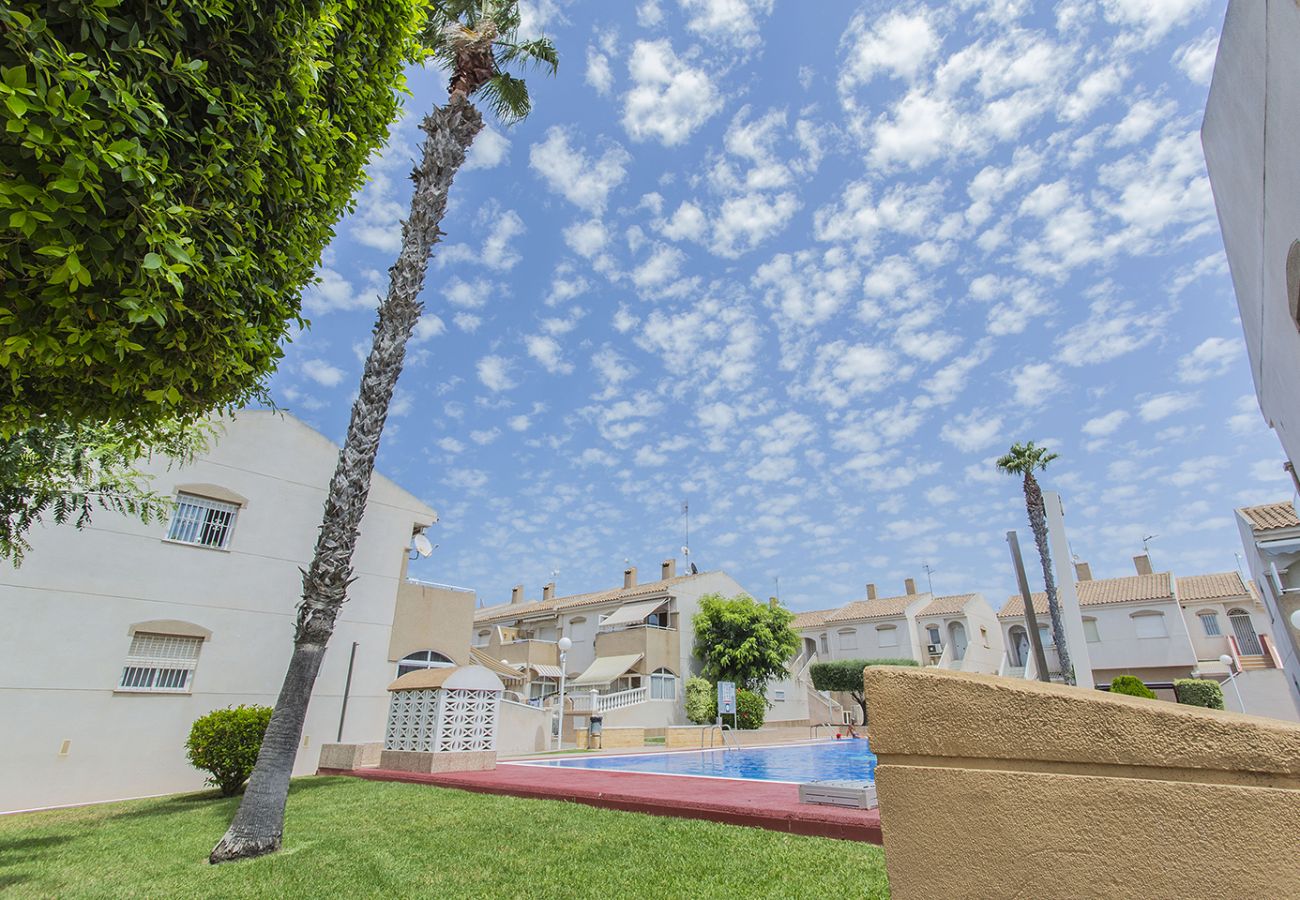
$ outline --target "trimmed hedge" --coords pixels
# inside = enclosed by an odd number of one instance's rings
[[[716,699],[715,688],[707,679],[697,676],[692,676],[685,682],[685,711],[688,719],[695,724],[706,724],[715,721]]]
[[[1211,679],[1188,679],[1177,679],[1173,683],[1178,703],[1212,709],[1225,710],[1224,696],[1220,683]]]
[[[864,692],[863,671],[866,667],[877,665],[919,666],[918,661],[908,658],[877,658],[873,659],[852,659],[813,664],[809,669],[814,688],[823,691],[849,692],[861,708],[864,726],[868,719],[868,708]]]
[[[194,767],[210,773],[206,783],[217,786],[223,796],[231,796],[240,790],[252,772],[273,711],[270,706],[241,706],[215,710],[194,721],[186,746],[188,759]]]
[[[10,0],[0,7],[0,314],[0,436],[16,433],[44,421],[149,423],[199,417],[218,407],[251,399],[279,359],[290,327],[301,325],[300,298],[339,219],[364,181],[363,167],[395,119],[404,65],[416,56],[423,0],[329,0],[270,4],[256,0],[88,1]]]
[[[1116,694],[1122,694],[1150,699],[1156,699],[1156,695],[1136,676],[1126,675],[1115,676],[1111,683],[1110,692]]]

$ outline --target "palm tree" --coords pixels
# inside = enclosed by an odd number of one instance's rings
[[[1073,672],[1066,643],[1061,611],[1052,571],[1043,495],[1034,474],[1035,470],[1043,470],[1059,455],[1031,442],[1013,444],[1008,453],[996,461],[997,468],[1004,473],[1023,476],[1023,487],[1028,515],[1041,562],[1048,605],[1061,670],[1067,681],[1073,683]]]
[[[389,404],[403,366],[406,345],[424,308],[419,298],[433,246],[440,239],[449,188],[484,120],[470,99],[477,95],[501,120],[514,121],[526,116],[531,106],[525,82],[504,71],[512,63],[535,64],[554,74],[559,55],[548,38],[518,41],[519,0],[432,0],[429,23],[421,35],[432,57],[451,72],[448,102],[427,115],[420,127],[424,135],[420,160],[411,175],[415,185],[408,218],[403,222],[401,250],[391,269],[389,291],[379,304],[373,339],[347,433],[330,486],[313,559],[304,576],[291,661],[244,797],[228,831],[209,855],[212,863],[264,855],[280,848],[289,781],[309,701],[322,659],[352,578],[351,563]]]

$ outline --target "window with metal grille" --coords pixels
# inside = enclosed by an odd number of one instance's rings
[[[239,508],[234,504],[183,493],[178,493],[176,507],[167,536],[169,540],[223,550],[228,544]]]
[[[122,691],[186,693],[190,691],[192,680],[203,638],[138,632],[133,637],[118,689]]]
[[[1221,630],[1216,613],[1211,612],[1198,614],[1198,617],[1203,627],[1204,632],[1206,636],[1221,636]]]

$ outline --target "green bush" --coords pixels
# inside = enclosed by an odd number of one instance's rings
[[[705,724],[715,721],[716,698],[714,686],[706,679],[698,676],[692,676],[685,682],[685,710],[688,720],[696,724]]]
[[[223,796],[230,796],[238,792],[251,774],[272,713],[271,706],[241,706],[215,710],[194,721],[186,746],[188,759],[194,767],[210,773],[207,783],[219,788]]]
[[[1156,699],[1156,695],[1136,676],[1126,675],[1115,676],[1111,683],[1110,692],[1116,694],[1123,694],[1150,699]]]
[[[918,662],[909,658],[878,658],[874,659],[853,659],[819,663],[814,663],[809,669],[814,688],[820,691],[848,692],[861,708],[862,714],[862,724],[867,724],[868,712],[864,691],[863,670],[869,666],[881,665],[918,666]]]
[[[1225,710],[1224,696],[1220,683],[1211,679],[1188,679],[1178,679],[1173,682],[1178,703],[1212,709]]]
[[[0,342],[0,437],[43,422],[190,420],[222,405],[248,400],[279,360],[289,328],[300,323],[300,291],[311,279],[338,217],[350,207],[369,155],[385,141],[397,109],[403,65],[415,57],[423,0],[331,0],[270,4],[253,0],[11,0],[0,7]]]
[[[738,689],[736,698],[737,714],[737,728],[744,730],[756,730],[764,724],[766,709],[766,701],[764,697],[756,693],[743,689]]]

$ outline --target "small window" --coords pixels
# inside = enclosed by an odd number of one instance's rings
[[[193,676],[203,639],[196,637],[137,632],[133,636],[118,690],[132,692],[189,693]]]
[[[397,676],[400,677],[411,672],[432,668],[442,668],[455,666],[454,661],[439,652],[428,650],[414,652],[407,655],[398,663]]]
[[[898,641],[897,628],[892,625],[887,626],[878,626],[878,646],[883,647],[898,647]]]
[[[234,504],[179,492],[167,536],[168,540],[216,549],[226,549],[240,507]]]
[[[674,700],[676,696],[676,677],[669,669],[661,668],[650,675],[650,699],[655,700]]]
[[[1136,632],[1137,638],[1167,638],[1168,634],[1163,614],[1158,612],[1147,612],[1132,614]]]
[[[786,692],[782,689],[778,689],[773,691],[773,698],[772,698],[774,702],[782,702],[785,700],[785,696]]]
[[[942,644],[940,630],[937,625],[927,625],[928,643],[935,645]]]
[[[1043,647],[1055,647],[1055,642],[1052,632],[1046,624],[1040,624],[1038,627],[1040,637],[1040,641]]]
[[[828,635],[824,633],[820,635],[821,653],[824,655],[829,653]]]
[[[1197,614],[1203,628],[1205,635],[1211,637],[1221,636],[1221,631],[1217,616],[1213,611]]]
[[[838,632],[839,638],[838,646],[840,650],[847,650],[849,651],[857,649],[857,630],[849,629]]]
[[[1083,618],[1083,630],[1087,643],[1095,643],[1100,642],[1100,638],[1096,618]]]

